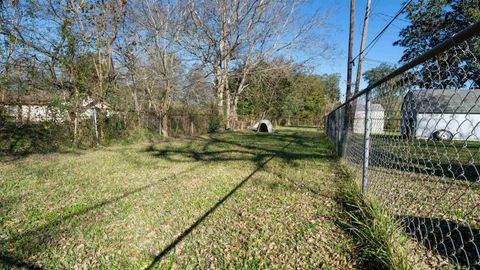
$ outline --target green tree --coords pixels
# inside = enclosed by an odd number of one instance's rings
[[[240,97],[238,105],[238,114],[244,116],[249,116],[255,119],[267,118],[275,122],[282,122],[288,125],[293,124],[312,124],[319,125],[323,122],[325,114],[331,110],[338,103],[339,97],[339,74],[319,75],[308,74],[303,67],[290,61],[282,59],[274,59],[276,60],[262,62],[256,72],[251,72],[247,77],[246,83],[247,87]],[[230,89],[234,89],[237,85],[231,85]],[[230,82],[237,83],[238,79]]]
[[[434,47],[470,25],[480,20],[480,2],[477,0],[419,0],[409,5],[405,12],[406,17],[411,23],[400,32],[400,39],[393,44],[405,48],[401,61],[405,63],[426,52]],[[480,71],[479,66],[475,59],[480,56],[480,39],[477,36],[464,43],[458,45],[453,49],[423,64],[418,71],[407,73],[407,83],[426,88],[461,87],[470,81],[475,82],[477,86],[480,85],[480,80],[478,75]]]
[[[282,107],[289,93],[292,91],[293,77],[296,68],[294,64],[288,61],[281,59],[277,59],[270,62],[264,62],[259,65],[258,71],[250,74],[247,78],[247,82],[248,88],[243,92],[238,105],[239,109],[238,112],[242,115],[249,115],[259,119],[268,118],[273,121],[279,120],[282,115]],[[236,80],[232,82],[238,82]]]
[[[295,76],[294,89],[287,99],[288,102],[284,104],[284,114],[287,119],[292,118],[305,123],[309,123],[318,125],[323,122],[324,115],[332,109],[338,103],[339,97],[339,74],[320,75],[298,74]]]

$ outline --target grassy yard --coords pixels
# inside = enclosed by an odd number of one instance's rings
[[[336,213],[340,207],[335,199],[339,189],[340,174],[333,150],[323,134],[312,129],[285,129],[273,134],[258,134],[251,131],[173,140],[157,144],[138,144],[59,154],[31,155],[20,160],[0,160],[0,268],[22,267],[54,269],[87,268],[133,269],[196,268],[278,268],[349,269],[355,267],[352,239],[339,227]]]

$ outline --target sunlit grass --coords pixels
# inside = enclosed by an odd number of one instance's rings
[[[302,268],[348,269],[355,266],[351,238],[339,228],[335,215],[340,209],[334,198],[339,191],[339,175],[334,154],[323,134],[307,129],[285,129],[273,134],[261,134],[250,132],[229,133],[178,140],[157,144],[139,144],[60,154],[33,155],[17,160],[7,160],[0,163],[0,266],[7,267],[37,266],[49,269],[98,268],[139,269],[151,266],[155,268]]]

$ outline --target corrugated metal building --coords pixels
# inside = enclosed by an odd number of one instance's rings
[[[425,90],[410,91],[405,97],[402,105],[401,134],[407,137],[423,138],[427,139],[464,140],[480,140],[480,90],[476,89],[468,90],[456,90],[431,89]]]

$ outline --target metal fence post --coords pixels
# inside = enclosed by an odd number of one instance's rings
[[[362,192],[364,195],[367,190],[369,162],[370,137],[371,127],[372,123],[371,122],[371,111],[370,104],[371,106],[370,95],[370,91],[366,91],[365,96],[366,100],[365,105],[365,119],[364,142],[364,150],[363,163],[362,186]]]

